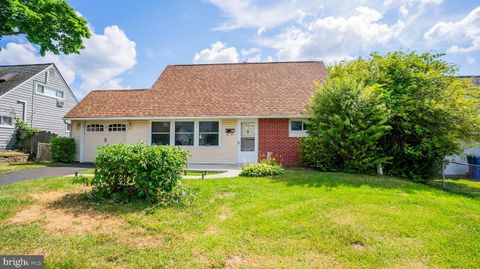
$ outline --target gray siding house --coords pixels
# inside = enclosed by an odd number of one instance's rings
[[[70,136],[70,125],[63,118],[67,112],[73,108],[78,102],[75,96],[54,64],[48,64],[16,65],[0,66],[0,149],[12,149],[15,145],[15,140],[14,136],[16,119],[26,122],[29,126],[37,128],[41,130],[53,132],[61,136]]]

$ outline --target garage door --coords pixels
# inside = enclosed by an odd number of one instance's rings
[[[86,124],[84,155],[85,153],[85,162],[94,162],[98,147],[107,144],[114,144],[125,143],[126,139],[126,124]]]

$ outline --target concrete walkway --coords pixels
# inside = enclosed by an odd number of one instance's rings
[[[208,174],[204,176],[204,179],[223,178],[227,178],[238,177],[241,171],[242,170],[227,170],[225,173],[215,174],[208,175]],[[200,176],[183,176],[184,179],[202,179],[202,177]]]
[[[225,178],[238,177],[241,171],[241,165],[235,165],[237,164],[232,165],[214,164],[189,164],[187,168],[188,171],[200,171],[198,172],[207,171],[227,171],[224,173],[208,175],[208,172],[204,177],[204,179],[223,178]],[[184,179],[202,179],[202,176],[183,176]]]
[[[92,164],[70,164],[68,165],[53,167],[38,168],[26,170],[16,171],[5,173],[0,174],[0,186],[11,184],[23,181],[35,179],[49,177],[70,175],[93,167]]]

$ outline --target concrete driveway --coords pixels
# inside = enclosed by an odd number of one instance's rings
[[[93,168],[93,164],[69,164],[67,165],[52,167],[38,168],[26,170],[16,171],[0,174],[0,186],[11,184],[23,181],[35,179],[49,177],[70,175],[87,169]]]

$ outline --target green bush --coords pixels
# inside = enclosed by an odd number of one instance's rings
[[[305,139],[302,147],[303,159],[312,165],[323,169],[356,170],[365,166],[372,168],[378,163],[382,163],[385,172],[390,175],[399,176],[416,181],[423,181],[435,177],[441,169],[442,162],[446,156],[460,153],[462,143],[480,140],[480,87],[473,85],[471,80],[456,77],[458,67],[443,60],[443,55],[430,53],[418,54],[411,52],[396,52],[383,55],[373,54],[368,58],[342,62],[330,68],[327,81],[354,81],[350,83],[374,90],[376,99],[371,102],[364,100],[360,102],[354,101],[348,95],[329,98],[318,97],[323,94],[319,92],[313,101],[312,117],[309,127],[309,134],[312,139]],[[370,124],[371,115],[364,108],[376,104],[371,110],[375,115],[379,111],[386,111],[388,118],[386,122],[376,120]],[[331,82],[319,87],[319,91],[324,91],[326,87],[331,87]],[[377,132],[368,128],[380,128]],[[374,150],[373,154],[369,154],[370,149]],[[384,130],[384,126],[389,126],[388,130]],[[377,134],[382,134],[377,140]]]
[[[16,121],[15,128],[16,126],[15,134],[16,148],[21,149],[19,150],[24,150],[26,147],[25,143],[34,135],[38,132],[39,132],[39,129],[37,128],[30,127],[28,124],[23,121],[17,119]]]
[[[51,147],[52,159],[54,162],[67,163],[71,163],[75,161],[76,147],[75,141],[73,138],[63,137],[56,137],[52,139],[51,143]]]
[[[248,165],[242,168],[241,175],[240,173],[241,176],[252,177],[257,177],[268,176],[279,175],[284,174],[284,170],[282,166],[277,163],[273,160],[262,160],[260,163]]]
[[[368,72],[370,83],[382,84],[386,105],[392,113],[388,124],[393,128],[382,139],[385,154],[392,157],[392,161],[386,164],[384,168],[389,174],[422,181],[436,176],[441,169],[442,162],[446,156],[460,152],[460,146],[463,141],[479,140],[480,130],[479,104],[480,87],[475,87],[470,80],[463,80],[453,77],[458,70],[456,65],[445,62],[440,54],[421,54],[396,52],[384,56],[374,55],[366,61],[366,66],[353,64],[345,69],[340,67],[331,74],[341,76],[343,71],[356,75],[362,72]]]
[[[152,201],[156,201],[160,196],[169,197],[164,194],[176,191],[176,188],[180,186],[182,174],[186,167],[190,153],[183,149],[171,146],[149,146],[143,143],[128,145],[122,144],[106,145],[99,148],[95,161],[95,177],[88,183],[94,187],[94,191],[101,197],[109,197],[118,200],[122,200],[134,198],[146,199]]]
[[[332,170],[338,170],[350,172],[369,172],[374,170],[378,164],[385,163],[388,159],[383,155],[380,140],[390,127],[387,123],[390,114],[384,103],[380,87],[376,85],[367,87],[362,83],[349,78],[334,78],[326,81],[319,89],[312,101],[310,108],[312,116],[309,120],[309,137],[302,139],[301,146],[302,159],[305,164],[325,171]]]

